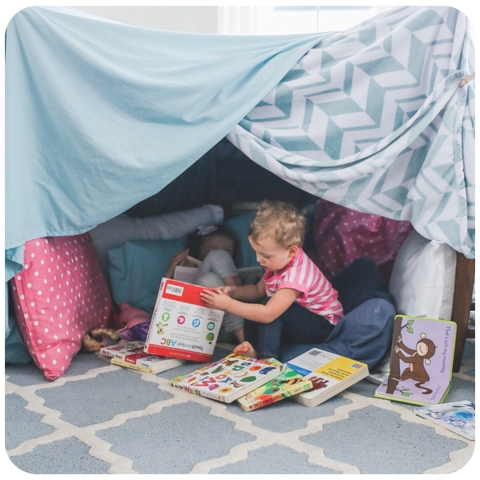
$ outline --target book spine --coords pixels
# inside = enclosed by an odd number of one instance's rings
[[[263,407],[276,402],[282,399],[277,396],[276,394],[275,397],[273,396],[267,399],[255,401],[253,403],[245,404],[240,404],[244,409],[245,411],[249,411],[256,410]]]
[[[138,365],[151,369],[154,372],[159,373],[159,372],[174,368],[181,365],[185,363],[184,361],[180,360],[170,359],[166,359],[162,361],[154,361],[146,359],[138,359],[137,364]]]
[[[112,362],[111,363],[115,365],[124,367],[139,371],[146,373],[155,374],[155,372],[151,369],[147,367],[140,365],[135,364],[126,362],[116,361],[115,362],[116,358],[112,358]]]
[[[221,395],[214,394],[206,391],[201,390],[185,385],[180,385],[174,382],[171,382],[171,385],[182,390],[189,393],[224,402],[226,402],[225,396]]]
[[[272,394],[267,398],[262,399],[257,401],[253,400],[252,403],[246,404],[247,410],[254,410],[279,401],[292,396],[303,392],[311,388],[311,384],[306,383],[294,387],[288,390],[280,391]]]

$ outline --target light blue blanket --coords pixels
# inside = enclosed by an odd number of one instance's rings
[[[459,88],[460,82],[474,72],[473,48],[466,16],[452,7],[397,7],[345,32],[311,35],[277,36],[218,36],[166,32],[122,25],[69,9],[29,7],[16,14],[7,27],[6,78],[6,239],[7,279],[23,265],[23,243],[32,238],[83,233],[162,189],[227,134],[229,139],[254,160],[290,182],[317,195],[357,210],[410,221],[423,236],[445,242],[469,257],[474,257],[474,111],[474,79]]]
[[[81,233],[115,216],[162,189],[218,142],[279,82],[300,57],[323,38],[326,34],[283,36],[224,36],[175,33],[134,27],[109,21],[71,9],[30,7],[16,14],[7,27],[6,56],[6,237],[7,279],[22,267],[24,242],[33,238]]]

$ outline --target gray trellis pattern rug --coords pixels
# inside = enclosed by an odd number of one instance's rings
[[[456,472],[472,461],[475,442],[467,440],[441,427],[435,427],[413,413],[413,406],[374,398],[375,384],[365,380],[315,408],[306,407],[288,399],[253,412],[244,412],[236,403],[228,405],[181,391],[170,386],[169,379],[196,369],[199,364],[189,363],[156,376],[111,365],[94,354],[79,353],[64,376],[53,382],[46,381],[36,366],[5,366],[5,444],[11,470],[36,474],[356,474],[435,474]],[[475,340],[468,340],[461,371],[454,374],[452,389],[446,401],[475,400]],[[224,357],[229,350],[217,347],[214,359]]]

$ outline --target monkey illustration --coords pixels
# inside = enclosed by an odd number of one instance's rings
[[[423,390],[422,394],[429,394],[433,391],[422,384],[429,382],[430,378],[425,368],[424,362],[428,365],[431,363],[430,359],[435,353],[436,347],[432,340],[426,338],[426,333],[420,333],[420,340],[417,342],[416,349],[412,349],[404,345],[401,335],[398,335],[397,344],[394,348],[395,354],[404,362],[408,364],[408,367],[404,370],[399,379],[394,379],[400,381],[409,379],[418,380],[415,386]],[[400,350],[403,350],[411,356],[407,356]]]

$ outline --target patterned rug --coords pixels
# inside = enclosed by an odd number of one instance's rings
[[[47,381],[35,366],[5,366],[5,426],[7,459],[3,462],[18,476],[20,471],[36,474],[288,474],[439,474],[457,472],[472,459],[475,442],[467,440],[441,427],[435,427],[413,413],[413,406],[372,398],[377,385],[365,379],[317,407],[309,408],[288,399],[253,412],[244,412],[236,403],[228,405],[181,391],[170,386],[169,379],[196,369],[198,364],[189,363],[156,376],[111,365],[94,354],[79,353],[64,376],[53,382]],[[475,340],[468,340],[461,372],[454,374],[452,389],[445,401],[475,400]],[[228,350],[217,347],[214,360],[225,356]]]

